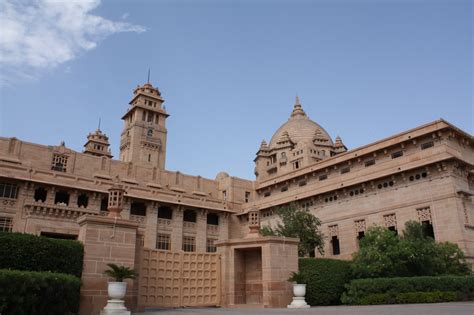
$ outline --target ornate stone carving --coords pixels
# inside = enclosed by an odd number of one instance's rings
[[[396,228],[397,226],[396,215],[394,214],[387,214],[389,215],[384,215],[384,224],[386,228],[392,227],[392,226]]]
[[[354,221],[356,234],[360,232],[365,232],[366,230],[366,223],[365,219],[361,219],[363,220],[358,220]]]
[[[330,225],[329,227],[328,225],[329,232],[330,233],[328,233],[330,237],[336,236],[337,238],[338,234],[338,225]]]
[[[428,222],[432,223],[431,211],[430,207],[423,207],[425,208],[421,208],[417,209],[417,213],[419,221],[421,222],[426,221],[430,221]]]

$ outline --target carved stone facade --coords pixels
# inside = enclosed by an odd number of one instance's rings
[[[349,151],[338,136],[334,141],[320,125],[310,120],[298,98],[288,121],[277,130],[269,143],[263,142],[255,160],[257,176],[255,182],[230,176],[223,172],[211,179],[165,170],[167,114],[163,104],[164,100],[156,87],[148,83],[136,88],[128,109],[123,117],[124,127],[121,136],[119,161],[112,159],[108,149],[108,138],[101,130],[89,136],[84,153],[72,150],[63,143],[57,146],[40,145],[11,138],[0,137],[0,230],[77,239],[79,232],[78,217],[85,214],[99,216],[108,215],[109,188],[119,184],[124,190],[122,218],[138,223],[138,243],[147,248],[179,251],[214,252],[216,242],[245,237],[257,219],[261,225],[277,223],[275,208],[293,203],[320,217],[326,238],[326,257],[348,259],[358,248],[358,240],[367,229],[374,224],[401,231],[408,220],[431,223],[436,240],[456,242],[470,259],[474,260],[474,143],[471,135],[442,120],[433,122]],[[259,214],[249,219],[249,212]]]

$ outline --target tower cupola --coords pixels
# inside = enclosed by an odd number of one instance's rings
[[[107,135],[101,131],[100,127],[93,133],[89,133],[87,137],[87,141],[84,147],[84,153],[89,154],[96,156],[105,156],[111,158],[113,157],[110,150],[109,146],[110,146]]]

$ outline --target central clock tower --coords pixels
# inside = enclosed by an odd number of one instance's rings
[[[120,160],[138,165],[154,167],[161,169],[165,169],[166,145],[167,136],[166,123],[166,118],[169,116],[163,106],[164,101],[159,90],[148,82],[141,86],[137,86],[134,91],[134,96],[130,102],[128,110],[122,118],[124,121],[124,127],[121,134],[120,149]]]

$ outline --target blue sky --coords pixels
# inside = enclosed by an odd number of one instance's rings
[[[274,131],[289,118],[296,93],[300,96],[303,107],[309,116],[324,127],[334,139],[339,134],[349,149],[367,144],[442,117],[469,133],[474,133],[472,65],[472,2],[467,0],[429,0],[243,1],[123,1],[49,2],[45,0],[14,2],[6,0],[1,5],[0,63],[1,85],[0,135],[48,145],[65,141],[68,147],[81,151],[88,132],[95,130],[100,116],[103,130],[110,137],[113,154],[117,157],[122,122],[120,118],[126,110],[134,87],[146,81],[147,71],[151,67],[151,82],[159,87],[170,115],[167,122],[168,134],[167,169],[213,178],[221,170],[235,176],[253,179],[253,159],[262,139],[269,141]]]

